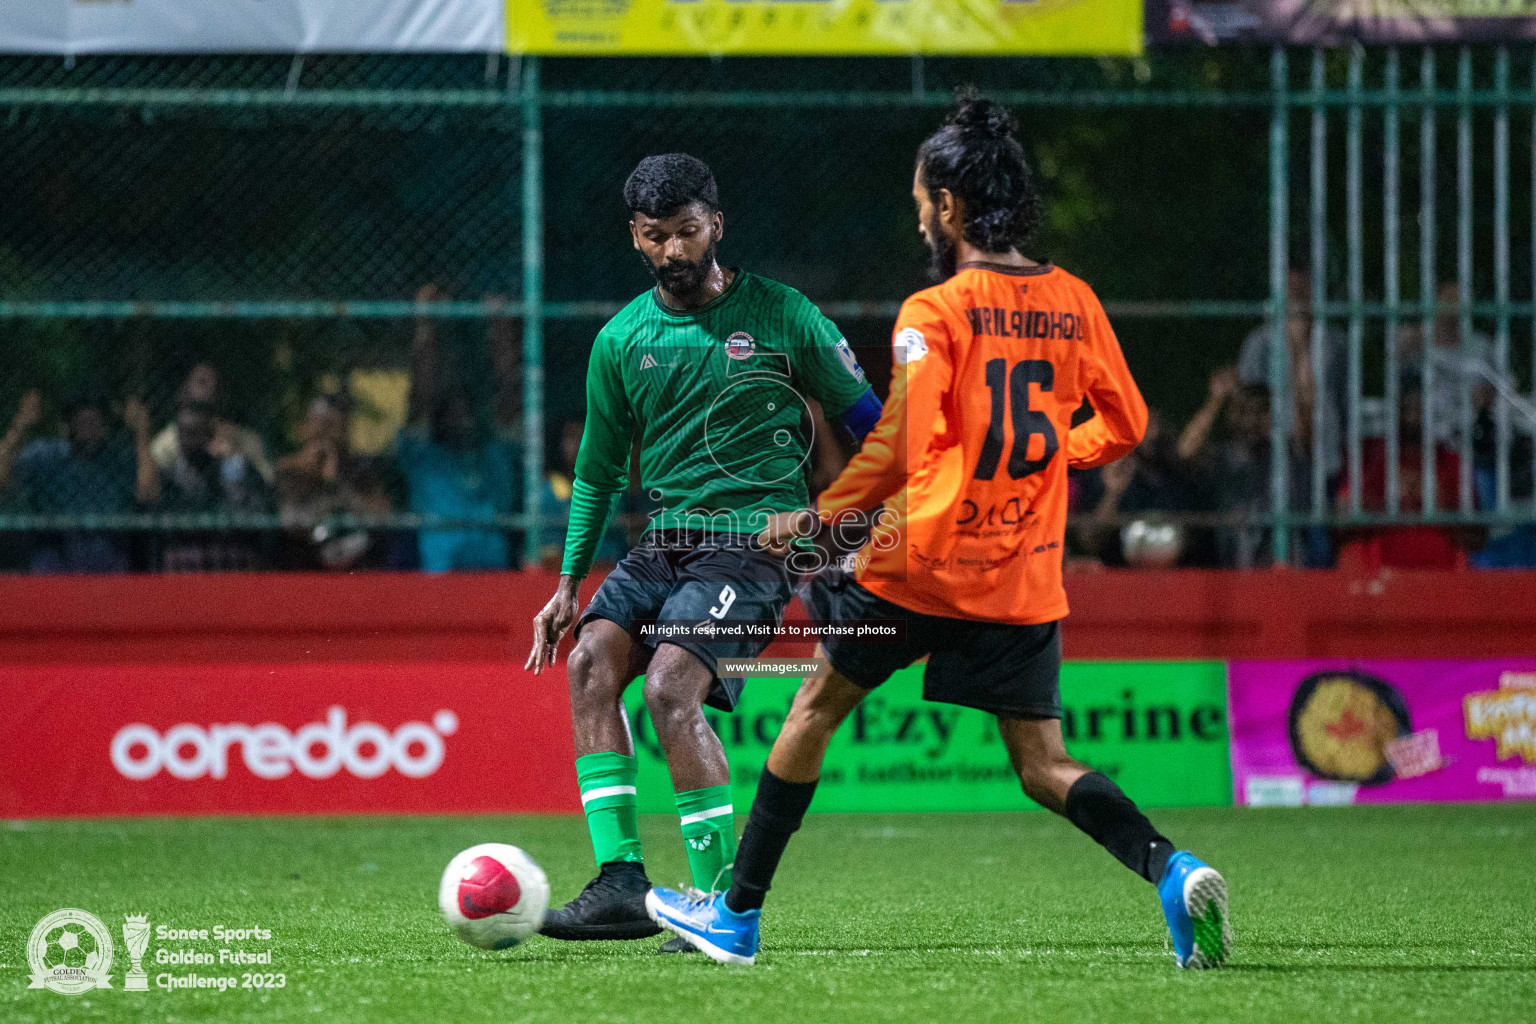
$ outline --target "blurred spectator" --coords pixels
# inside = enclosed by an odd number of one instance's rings
[[[271,497],[265,481],[245,452],[235,448],[235,437],[219,428],[219,421],[209,403],[187,400],[180,406],[175,424],[175,460],[162,477],[162,504],[166,512],[185,514],[199,513],[229,516],[271,512]],[[190,572],[253,570],[265,563],[259,534],[226,528],[217,531],[169,534],[163,545],[161,562],[165,571]]]
[[[1084,529],[1082,524],[1092,513],[1102,492],[1102,469],[1094,468],[1085,470],[1068,469],[1068,528],[1065,539],[1064,569],[1073,571],[1102,568],[1096,534],[1092,530]]]
[[[1488,544],[1470,557],[1470,563],[1477,568],[1536,568],[1536,504],[1533,499],[1532,437],[1513,431],[1509,450],[1510,502],[1507,512],[1527,521],[1517,526],[1501,525],[1491,528]],[[1474,477],[1478,507],[1485,510],[1497,509],[1497,453],[1496,430],[1492,408],[1484,408],[1476,421],[1473,445],[1475,464]]]
[[[1322,414],[1322,446],[1324,469],[1329,478],[1335,477],[1342,467],[1341,410],[1345,405],[1347,384],[1343,370],[1347,356],[1347,336],[1336,328],[1326,325],[1323,334],[1323,381],[1316,380],[1312,360],[1313,327],[1312,292],[1309,275],[1300,269],[1288,273],[1288,297],[1285,329],[1293,391],[1289,431],[1292,438],[1311,445],[1314,405],[1320,405]],[[1269,366],[1272,332],[1270,324],[1262,324],[1243,340],[1236,373],[1241,384],[1270,386]]]
[[[1097,494],[1085,491],[1093,477],[1083,476],[1084,500],[1093,504],[1093,511],[1083,531],[1083,545],[1108,565],[1123,565],[1140,561],[1158,565],[1179,563],[1185,559],[1187,539],[1184,529],[1173,522],[1181,515],[1197,511],[1196,495],[1178,458],[1175,440],[1164,429],[1161,415],[1153,409],[1143,441],[1133,453],[1101,468]],[[1153,544],[1146,545],[1146,559],[1138,558],[1138,552],[1127,551],[1125,541],[1129,537],[1138,548],[1148,531],[1156,536]]]
[[[1433,434],[1436,440],[1456,445],[1465,435],[1461,418],[1462,393],[1469,392],[1474,421],[1491,407],[1494,395],[1494,380],[1500,378],[1494,366],[1494,341],[1487,335],[1474,329],[1467,337],[1464,351],[1460,315],[1453,309],[1438,311],[1434,319],[1433,346],[1428,355],[1432,379],[1431,383]],[[1399,365],[1403,374],[1417,379],[1416,388],[1421,394],[1426,352],[1422,322],[1413,322],[1400,327],[1396,337]],[[1436,291],[1437,304],[1455,306],[1461,299],[1460,285],[1453,281],[1440,284]]]
[[[1215,561],[1219,567],[1250,569],[1273,564],[1273,530],[1265,525],[1274,508],[1271,498],[1271,396],[1267,385],[1241,384],[1235,367],[1224,367],[1212,373],[1206,402],[1186,426],[1178,441],[1178,456],[1185,461],[1210,510],[1233,523],[1215,528]],[[1306,509],[1310,480],[1309,461],[1298,438],[1289,448],[1289,475],[1292,510]],[[1305,563],[1314,567],[1329,562],[1326,531],[1320,529],[1321,549],[1313,542],[1311,532],[1299,532],[1294,539]]]
[[[0,440],[0,491],[17,491],[20,509],[38,514],[123,514],[158,500],[159,478],[149,452],[150,423],[148,409],[137,399],[127,400],[121,418],[132,436],[131,443],[111,434],[106,401],[87,397],[69,403],[64,410],[64,435],[38,438],[23,446],[25,439],[42,420],[42,400],[36,390],[25,394],[6,434]],[[36,538],[28,559],[29,570],[38,573],[92,573],[125,571],[131,566],[128,544],[122,537],[104,531],[45,532]]]
[[[1473,532],[1463,528],[1423,525],[1352,528],[1341,532],[1340,564],[1371,575],[1381,567],[1405,569],[1447,569],[1465,564],[1464,551],[1474,542]],[[1403,380],[1400,386],[1398,476],[1401,513],[1407,517],[1421,516],[1424,455],[1422,444],[1422,391],[1417,376]],[[1386,439],[1378,437],[1362,440],[1361,507],[1367,514],[1386,511]],[[1454,449],[1439,443],[1434,452],[1438,511],[1454,510],[1458,507],[1460,459]],[[1347,481],[1337,497],[1341,512],[1350,507]]]
[[[576,460],[580,447],[584,425],[581,418],[569,418],[560,422],[557,430],[544,450],[552,465],[545,478],[540,511],[542,518],[540,561],[542,568],[558,573],[563,552]],[[620,519],[630,511],[629,493],[625,492],[616,503],[614,514],[595,554],[595,562],[611,566],[624,556],[628,548]]]
[[[505,569],[514,564],[507,532],[493,524],[496,517],[519,511],[521,450],[515,436],[516,359],[512,356],[512,338],[506,328],[493,327],[493,367],[497,380],[497,425],[487,425],[477,413],[461,372],[442,359],[431,318],[418,317],[413,342],[408,424],[396,438],[395,457],[406,484],[412,513],[484,525],[419,530],[418,539],[421,569],[428,572]],[[427,284],[418,293],[418,302],[433,302],[440,296],[437,287]]]
[[[193,367],[178,391],[177,400],[178,409],[190,403],[214,410],[213,426],[221,448],[241,456],[269,487],[275,480],[274,469],[267,457],[264,442],[254,431],[224,419],[218,413],[223,395],[219,371],[210,364],[200,363]],[[178,423],[171,422],[154,438],[151,448],[155,463],[162,473],[171,471],[180,456]]]
[[[346,570],[366,563],[378,539],[365,529],[339,529],[326,522],[328,517],[347,514],[360,517],[386,516],[392,507],[382,480],[371,462],[351,452],[346,400],[336,396],[321,396],[310,402],[300,427],[303,443],[299,451],[282,458],[277,465],[277,492],[280,511],[289,529],[281,562],[291,568]]]

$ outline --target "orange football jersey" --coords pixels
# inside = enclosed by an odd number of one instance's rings
[[[1103,465],[1131,451],[1144,435],[1148,413],[1103,310],[1089,286],[1050,264],[1021,268],[967,262],[948,282],[914,294],[904,303],[893,334],[893,383],[880,420],[840,476],[820,497],[817,511],[827,523],[884,505],[869,541],[856,555],[856,579],[871,592],[909,610],[946,617],[1026,624],[1055,621],[1068,613],[1061,568],[1068,501],[1067,469]],[[1096,414],[1074,430],[1070,421],[1087,396]]]

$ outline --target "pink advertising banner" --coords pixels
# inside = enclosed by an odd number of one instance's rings
[[[1231,662],[1228,681],[1234,797],[1236,804],[1254,806],[1334,805],[1364,803],[1536,800],[1536,657],[1477,661],[1320,660]]]

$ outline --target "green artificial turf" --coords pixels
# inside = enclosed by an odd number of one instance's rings
[[[120,1021],[665,1021],[755,1024],[780,1021],[1086,1022],[1091,1021],[1523,1021],[1536,1017],[1536,805],[1272,810],[1208,809],[1156,813],[1161,828],[1226,873],[1237,946],[1229,968],[1190,974],[1174,969],[1154,891],[1064,822],[1046,814],[815,816],[795,839],[770,901],[758,966],[726,969],[694,956],[657,956],[658,938],[632,943],[565,943],[539,938],[505,953],[478,952],[449,935],[434,905],[439,874],[454,852],[481,841],[506,841],[524,847],[546,868],[557,901],[573,896],[592,873],[584,827],[578,818],[410,818],[153,820],[0,824],[0,1020],[9,1022]],[[150,963],[151,992],[123,992],[122,915],[141,911],[156,924],[271,928],[274,964],[288,986],[268,992],[157,991],[158,968]],[[60,907],[79,907],[102,917],[118,939],[112,989],[69,997],[27,988],[25,942],[36,921]],[[687,876],[675,819],[655,817],[643,825],[653,881],[676,884]],[[211,942],[168,944],[211,950]]]

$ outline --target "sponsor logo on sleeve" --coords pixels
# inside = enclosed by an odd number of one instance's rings
[[[847,372],[862,383],[866,380],[865,374],[846,339],[840,339],[835,348],[839,359]]]
[[[911,327],[902,329],[896,336],[894,347],[894,357],[897,365],[905,365],[919,361],[928,353],[925,337],[921,331]]]

